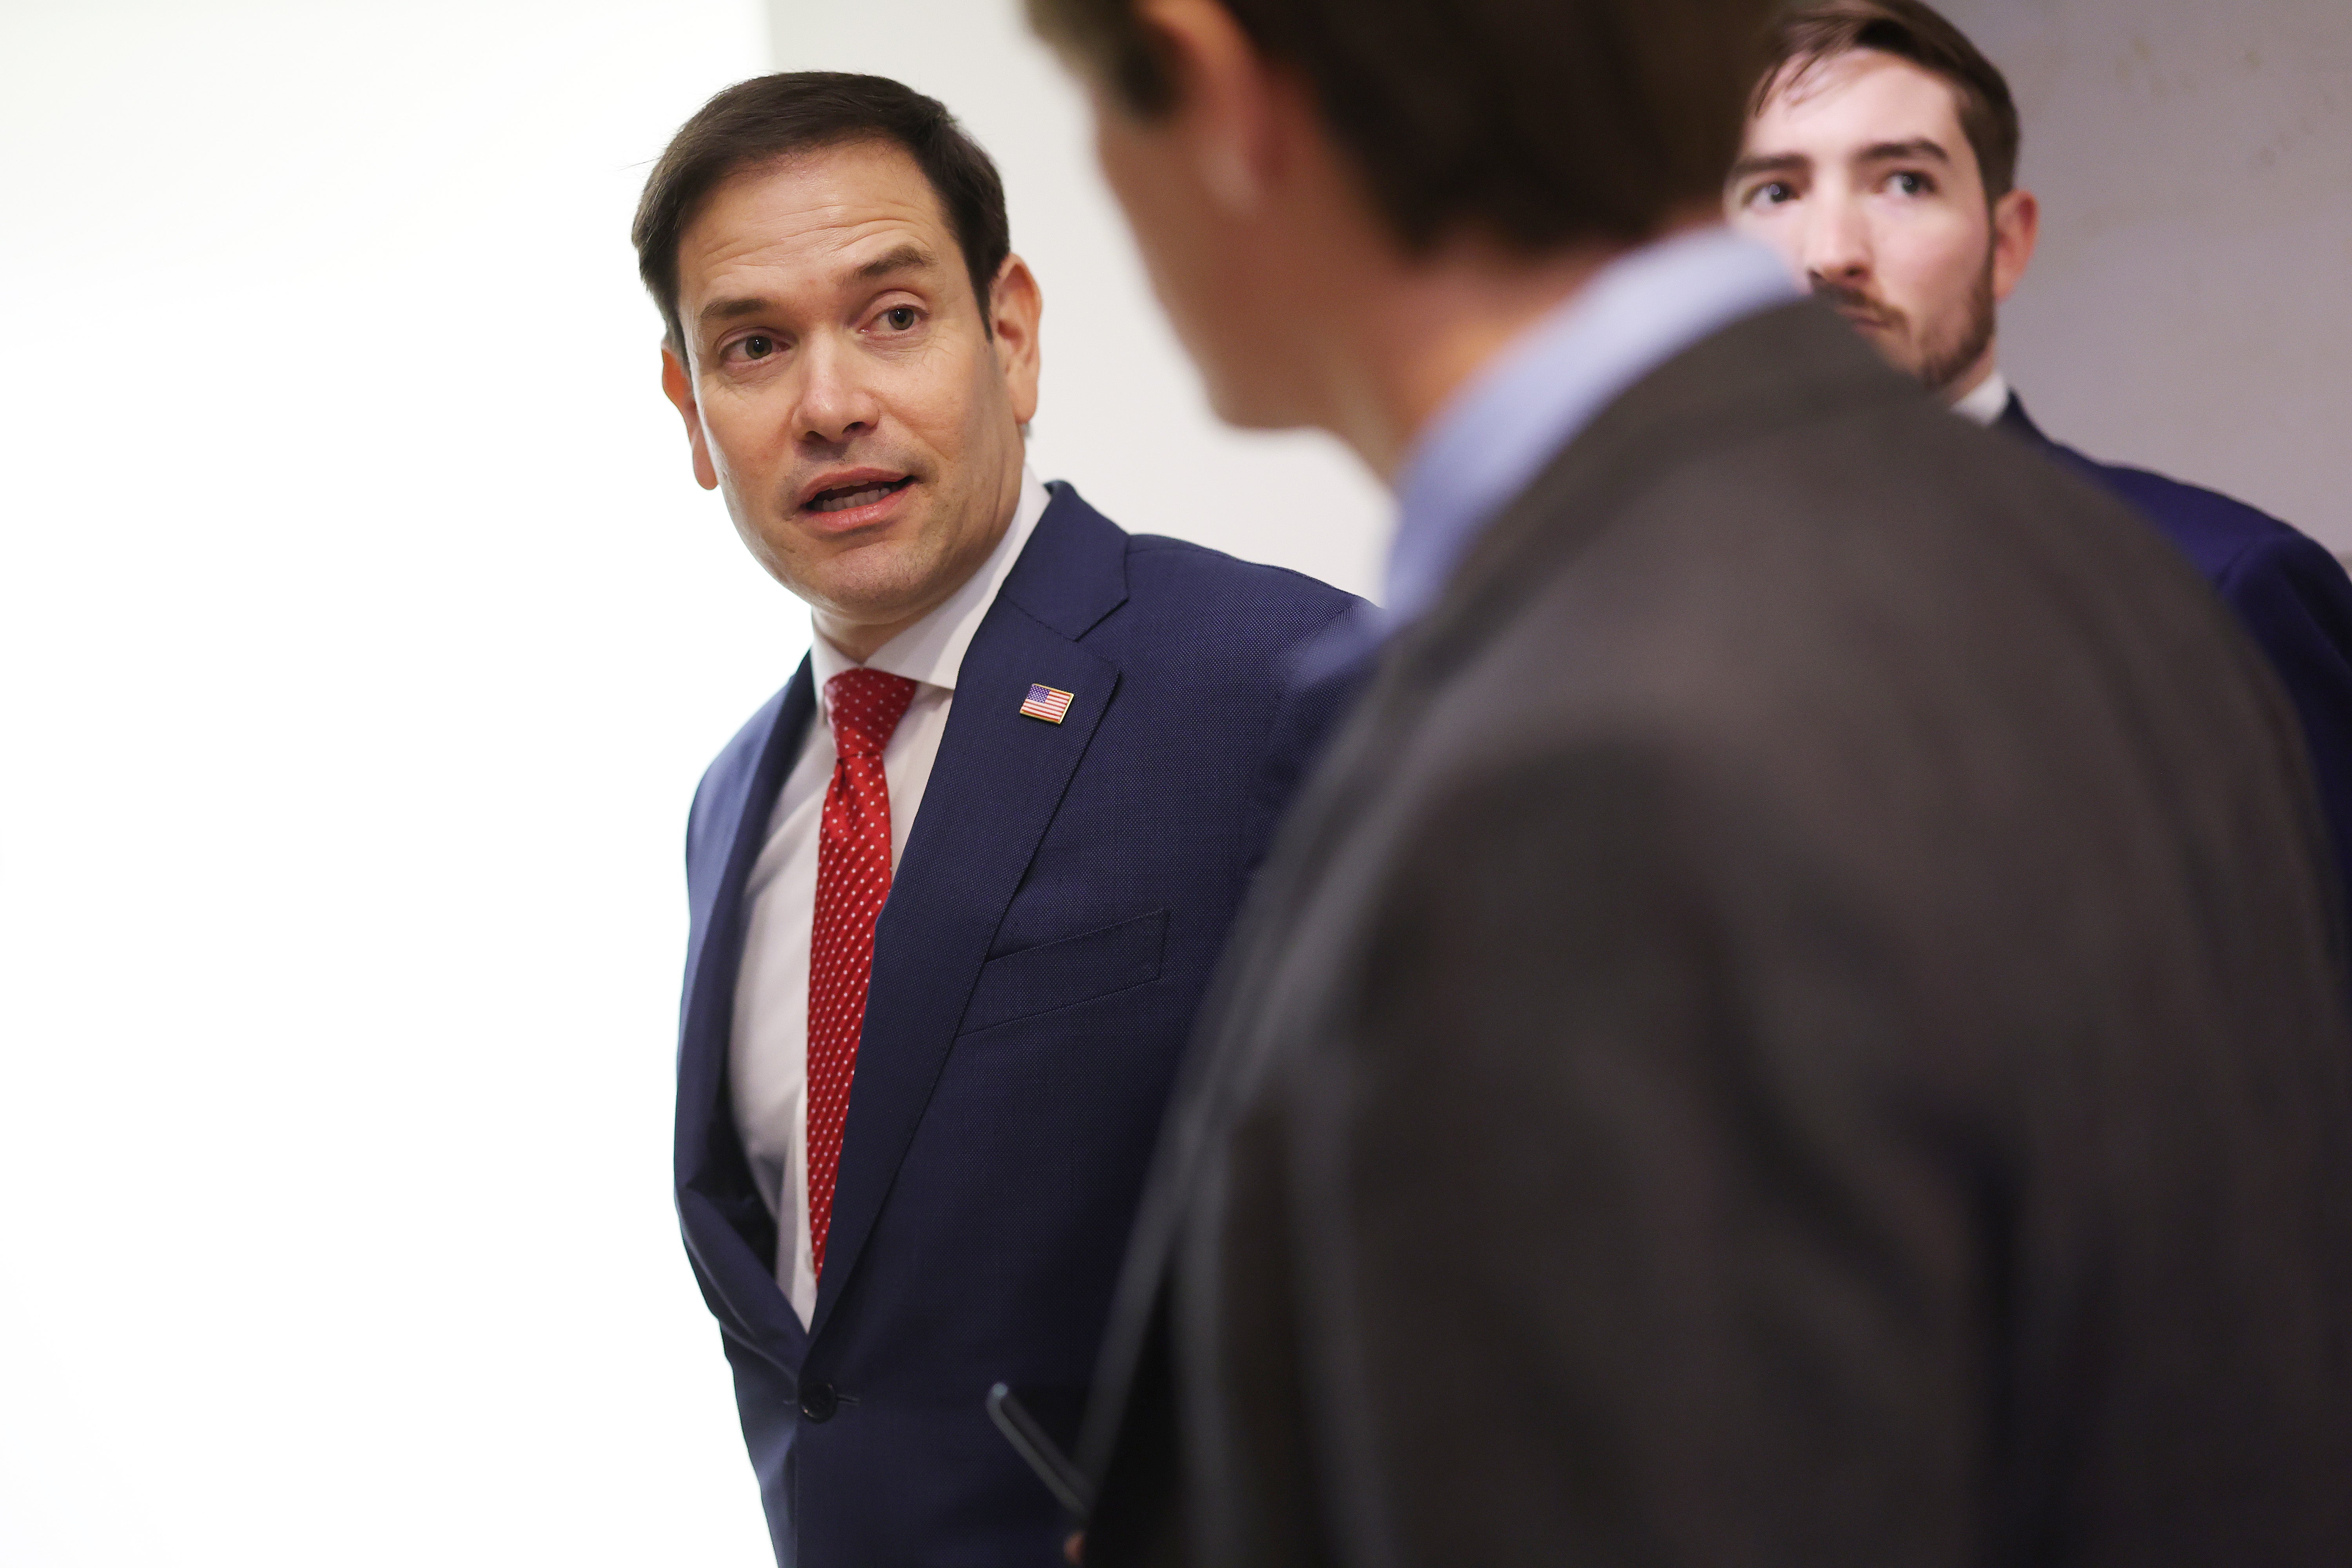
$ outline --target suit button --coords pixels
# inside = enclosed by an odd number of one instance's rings
[[[805,1384],[801,1390],[800,1411],[809,1422],[821,1424],[830,1420],[837,1411],[838,1397],[833,1385],[820,1382]]]

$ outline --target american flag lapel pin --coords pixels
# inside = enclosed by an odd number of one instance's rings
[[[1074,700],[1074,693],[1040,684],[1033,684],[1018,710],[1021,715],[1056,724],[1063,722]]]

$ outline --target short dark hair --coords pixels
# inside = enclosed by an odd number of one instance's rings
[[[992,283],[1011,250],[1003,183],[992,160],[939,101],[887,78],[835,72],[790,72],[751,79],[719,92],[678,130],[648,176],[631,227],[641,278],[663,313],[668,343],[682,355],[688,351],[677,310],[679,241],[710,195],[735,175],[797,153],[872,141],[893,143],[909,153],[937,195],[961,254],[987,330]]]
[[[1857,50],[1874,50],[1902,58],[1945,80],[1955,91],[1960,126],[1975,155],[1990,203],[1998,201],[2014,188],[2021,136],[2019,116],[2006,78],[1954,24],[1920,0],[1815,0],[1789,7],[1773,22],[1767,67],[1759,77],[1750,100],[1750,114],[1760,112],[1774,93],[1826,61]]]
[[[1740,140],[1742,110],[1754,79],[1771,0],[1221,0],[1264,54],[1298,71],[1315,94],[1335,140],[1351,154],[1380,213],[1408,250],[1424,253],[1457,232],[1475,231],[1531,254],[1596,237],[1633,242],[1655,235],[1681,208],[1716,202]],[[1136,0],[1027,0],[1034,27],[1080,62],[1130,113],[1150,120],[1166,113],[1180,92],[1156,35],[1139,19]]]

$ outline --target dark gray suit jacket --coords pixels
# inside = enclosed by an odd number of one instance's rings
[[[2352,1563],[2352,1061],[2323,834],[2291,709],[2191,568],[2117,503],[1908,390],[1829,314],[1807,304],[1743,321],[1677,357],[1605,411],[1483,537],[1437,610],[1402,635],[1286,827],[1237,940],[1161,1152],[1128,1266],[1082,1457],[1101,1480],[1088,1562],[1240,1564]]]

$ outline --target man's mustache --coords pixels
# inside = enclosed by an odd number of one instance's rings
[[[1811,281],[1811,290],[1815,298],[1826,300],[1861,325],[1898,329],[1906,321],[1903,313],[1864,289],[1815,277]]]

